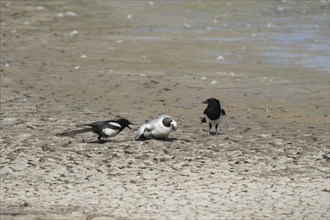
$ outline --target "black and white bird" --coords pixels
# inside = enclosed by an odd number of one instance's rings
[[[97,138],[100,143],[104,143],[104,139],[103,141],[102,138],[114,137],[122,131],[127,127],[130,129],[129,125],[133,124],[129,121],[125,119],[122,118],[117,120],[113,120],[99,121],[88,124],[84,124],[83,126],[87,126],[89,127],[77,130],[69,131],[63,133],[57,134],[60,136],[72,136],[88,132],[92,132],[97,134],[99,138]]]
[[[136,131],[135,140],[152,139],[168,140],[169,134],[177,129],[177,122],[167,115],[160,115],[160,116],[154,119],[146,124],[144,124]]]
[[[201,120],[202,123],[209,123],[209,130],[211,133],[212,126],[214,123],[215,127],[215,135],[219,134],[218,133],[218,127],[221,122],[222,118],[226,115],[225,110],[222,108],[221,107],[220,101],[215,98],[209,98],[201,103],[206,104],[207,104],[207,108],[204,111],[204,113],[205,117],[202,117]]]

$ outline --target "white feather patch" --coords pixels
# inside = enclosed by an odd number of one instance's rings
[[[118,130],[110,129],[112,128],[104,128],[102,131],[103,133],[110,137],[111,137],[115,136],[118,132]]]
[[[116,127],[119,129],[121,128],[121,125],[119,123],[115,122],[109,122],[109,125]]]

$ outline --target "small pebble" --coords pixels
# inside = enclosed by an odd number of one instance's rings
[[[74,36],[74,35],[78,34],[78,31],[74,30],[75,31],[70,32],[70,36]]]

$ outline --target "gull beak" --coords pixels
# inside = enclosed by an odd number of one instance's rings
[[[171,126],[172,130],[176,131],[177,129],[177,123],[174,121],[172,121]]]

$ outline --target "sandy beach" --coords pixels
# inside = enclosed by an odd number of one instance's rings
[[[127,1],[80,1],[1,1],[1,102],[0,219],[75,219],[80,220],[133,219],[330,219],[330,193],[329,100],[329,3],[325,1],[212,1],[205,2],[193,1]],[[57,133],[77,128],[81,124],[120,117],[126,118],[134,123],[132,131],[128,129],[103,144],[97,143],[95,134],[88,133],[71,137],[57,137]],[[134,141],[134,132],[142,124],[162,113],[170,115],[178,122],[178,130],[172,133],[169,141]],[[227,114],[219,127],[221,132],[216,136],[208,134],[208,125],[199,122],[206,105],[200,103],[210,97],[218,98]]]

